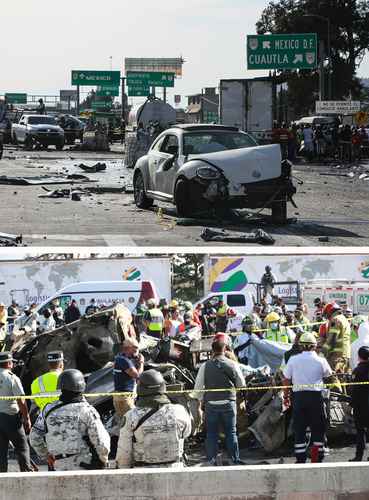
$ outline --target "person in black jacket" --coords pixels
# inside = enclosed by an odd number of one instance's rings
[[[356,450],[355,457],[349,461],[362,461],[365,448],[366,448],[366,433],[369,428],[369,385],[353,385],[351,389],[352,405],[355,424],[357,433]],[[362,346],[358,352],[359,363],[353,372],[353,382],[369,382],[369,346]]]

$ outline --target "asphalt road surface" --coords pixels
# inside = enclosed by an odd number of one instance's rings
[[[51,147],[47,150],[29,152],[12,146],[6,146],[3,158],[0,162],[0,176],[32,176],[63,174],[84,174],[96,182],[72,185],[73,187],[100,186],[127,187],[128,193],[111,192],[100,194],[82,195],[80,201],[74,201],[69,198],[38,198],[47,192],[43,189],[66,189],[71,185],[0,185],[0,201],[1,219],[0,232],[23,235],[24,243],[28,246],[141,246],[178,247],[240,245],[240,243],[206,243],[199,237],[203,228],[225,229],[242,235],[260,227],[274,237],[276,246],[369,246],[369,160],[362,162],[359,166],[341,167],[338,162],[328,165],[299,163],[294,166],[294,175],[302,181],[295,199],[298,209],[289,204],[290,224],[283,226],[272,225],[268,220],[259,216],[246,221],[244,211],[229,215],[226,219],[198,220],[186,220],[177,218],[175,207],[164,204],[155,205],[151,210],[139,210],[134,206],[131,182],[132,171],[124,167],[121,145],[114,145],[111,152],[105,153],[86,152],[66,149],[61,152]],[[92,165],[97,162],[106,162],[107,168],[103,173],[87,174],[77,166],[81,163]],[[362,177],[368,170],[368,180]]]

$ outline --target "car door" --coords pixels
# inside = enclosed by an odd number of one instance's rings
[[[147,184],[146,188],[148,192],[152,191],[152,192],[156,193],[157,189],[156,184],[156,173],[158,169],[160,164],[164,159],[160,151],[161,147],[166,139],[166,134],[164,134],[158,138],[151,148],[148,153],[148,168],[149,176],[148,174]]]
[[[179,167],[179,141],[178,136],[172,133],[167,135],[160,148],[160,153],[162,160],[158,166],[156,173],[156,181],[157,188],[165,197],[172,198],[174,194],[174,187],[178,169]]]
[[[16,128],[16,137],[18,141],[23,142],[24,142],[25,138],[26,126],[26,119],[24,116],[19,122],[17,127]]]

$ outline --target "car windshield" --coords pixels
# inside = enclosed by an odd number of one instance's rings
[[[257,146],[257,142],[248,134],[240,132],[218,130],[216,131],[209,131],[193,132],[184,134],[183,145],[184,155],[203,154],[229,150],[247,148]]]
[[[28,123],[31,124],[43,124],[56,125],[56,121],[54,117],[42,116],[30,116],[28,119]]]

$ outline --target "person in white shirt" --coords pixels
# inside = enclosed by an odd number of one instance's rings
[[[367,321],[362,321],[358,329],[358,339],[354,341],[351,345],[351,352],[350,365],[352,371],[358,366],[359,362],[358,351],[363,346],[369,346],[369,320],[365,320]],[[352,323],[352,327],[355,328],[354,321]]]
[[[311,439],[313,444],[311,452],[311,462],[322,462],[324,458],[324,446],[326,423],[323,396],[323,379],[331,377],[333,373],[326,359],[319,356],[315,351],[317,344],[315,335],[311,333],[304,333],[299,340],[304,352],[291,357],[283,370],[284,380],[284,399],[286,406],[290,406],[290,391],[289,386],[293,385],[292,390],[293,394],[292,405],[295,440],[295,451],[296,463],[305,463],[307,459],[307,442],[306,433],[308,426],[311,431]]]
[[[49,309],[45,309],[40,317],[39,325],[37,331],[39,333],[44,333],[49,332],[55,330],[56,326],[55,320],[54,319]]]

